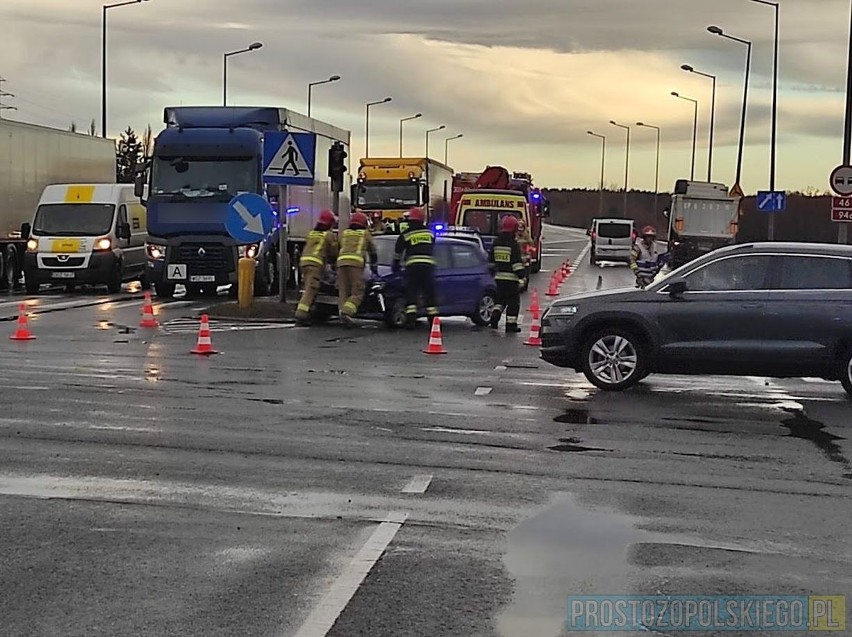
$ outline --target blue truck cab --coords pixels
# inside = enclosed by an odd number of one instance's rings
[[[284,109],[260,107],[167,107],[164,112],[165,129],[156,136],[147,177],[147,224],[148,236],[146,273],[158,296],[168,298],[174,295],[176,284],[184,284],[189,294],[215,294],[218,286],[237,283],[237,262],[243,255],[256,258],[255,295],[272,294],[277,288],[279,271],[289,272],[289,265],[321,210],[332,207],[332,196],[323,143],[341,142],[349,145],[349,133]],[[318,133],[314,182],[311,186],[281,186],[265,184],[263,176],[264,133],[291,129]],[[256,193],[268,198],[274,211],[290,211],[262,241],[254,244],[241,244],[230,236],[225,226],[231,200],[239,193]],[[279,228],[283,223],[288,227],[286,248],[291,258],[280,258]],[[145,176],[137,182],[137,194],[144,192]]]

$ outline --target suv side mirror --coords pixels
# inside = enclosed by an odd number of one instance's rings
[[[668,285],[668,291],[669,295],[673,298],[681,298],[684,293],[688,291],[688,287],[687,282],[683,279],[677,279],[672,281]]]
[[[116,225],[116,234],[117,238],[127,240],[131,239],[131,229],[129,223],[121,223]]]
[[[30,238],[31,232],[31,223],[26,222],[21,225],[20,231],[21,237],[26,240]]]

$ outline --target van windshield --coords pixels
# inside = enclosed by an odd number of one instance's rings
[[[111,231],[115,208],[114,204],[86,204],[46,204],[38,207],[33,224],[32,234],[38,236],[84,236],[105,235]]]
[[[629,223],[609,222],[602,222],[598,224],[597,233],[599,237],[613,239],[622,239],[631,238],[633,226]]]
[[[476,228],[480,234],[488,236],[496,236],[499,232],[499,227],[502,220],[505,216],[513,216],[520,220],[521,216],[519,212],[478,209],[469,209],[464,212],[462,221],[460,225],[468,227]]]

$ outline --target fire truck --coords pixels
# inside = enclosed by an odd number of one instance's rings
[[[492,194],[503,192],[508,195],[522,193],[525,199],[529,218],[525,219],[533,241],[530,251],[532,273],[540,272],[542,260],[542,232],[543,220],[550,215],[549,203],[543,193],[533,185],[532,176],[528,173],[515,172],[511,174],[506,168],[499,166],[489,166],[480,173],[465,172],[455,174],[453,182],[453,191],[451,204],[456,225],[465,225],[462,208],[469,202],[469,195],[475,195],[475,191],[487,190]]]

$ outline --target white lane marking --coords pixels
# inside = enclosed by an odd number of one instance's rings
[[[578,256],[575,263],[579,265],[584,262],[585,258],[588,254],[591,249],[591,244],[588,244],[581,252]],[[573,272],[573,267],[572,270]]]
[[[478,396],[484,396],[489,394],[493,391],[491,387],[477,387],[475,391],[475,395]]]
[[[372,534],[347,567],[312,611],[297,633],[295,637],[325,637],[333,626],[375,564],[380,558],[408,517],[407,512],[391,512]]]
[[[421,474],[419,475],[415,475],[402,490],[401,493],[412,494],[421,494],[426,492],[433,478],[433,474]]]
[[[459,429],[443,427],[428,427],[426,428],[421,428],[422,431],[440,433],[451,433],[465,435],[491,435],[493,432],[485,430]]]
[[[499,365],[494,368],[497,371],[506,371],[507,369],[508,368],[504,365]]]

